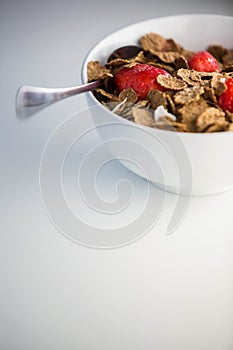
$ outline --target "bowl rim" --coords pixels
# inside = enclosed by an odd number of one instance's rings
[[[114,34],[121,31],[132,28],[140,24],[141,25],[157,20],[165,19],[169,19],[194,18],[205,18],[206,21],[208,18],[229,20],[233,22],[233,16],[221,14],[207,13],[196,13],[192,14],[188,13],[183,14],[167,15],[155,17],[152,17],[127,24],[128,25],[121,26],[103,36],[91,46],[84,58],[81,68],[81,80],[82,84],[87,83],[87,75],[86,77],[87,69],[87,64],[90,60],[89,58],[93,50],[104,40],[110,37]],[[216,137],[220,138],[224,135],[224,139],[228,135],[228,137],[233,137],[233,131],[227,131],[207,133],[171,131],[167,130],[153,128],[143,125],[137,124],[138,126],[154,132],[164,134],[177,134],[185,138],[189,137],[193,138],[193,137],[197,138],[197,136],[202,137]],[[90,90],[87,94],[91,101],[108,113],[116,118],[116,120],[122,121],[122,119],[125,123],[135,125],[135,122],[127,120],[113,112],[109,110],[100,103],[95,97]]]

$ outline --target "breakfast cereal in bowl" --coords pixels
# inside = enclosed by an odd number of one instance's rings
[[[168,191],[184,195],[210,195],[233,189],[233,43],[232,39],[233,25],[233,17],[220,15],[194,14],[192,15],[178,15],[151,19],[135,23],[111,33],[98,42],[88,53],[83,63],[82,78],[84,83],[98,80],[102,82],[100,88],[86,94],[93,121],[103,142],[108,146],[111,153],[118,159],[117,149],[111,149],[109,140],[118,140],[119,148],[126,139],[129,146],[124,147],[125,151],[133,150],[128,159],[132,159],[145,170],[141,172],[129,164],[123,163],[126,167],[158,186]],[[154,161],[141,154],[138,147],[139,145],[154,157]],[[135,48],[129,56],[128,52],[122,55],[122,48]]]
[[[224,131],[233,131],[233,48],[229,49],[217,44],[210,44],[203,50],[195,52],[186,49],[172,38],[166,38],[157,33],[151,32],[140,37],[138,41],[138,53],[132,57],[123,58],[118,54],[112,55],[104,65],[97,61],[88,61],[88,81],[103,80],[103,86],[95,91],[96,98],[106,107],[123,117],[140,124],[151,127],[168,130],[175,130],[181,132],[199,132],[204,133]]]

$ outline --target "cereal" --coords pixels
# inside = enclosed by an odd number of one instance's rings
[[[196,101],[200,100],[201,95],[204,93],[204,89],[203,87],[198,85],[194,85],[194,86],[189,87],[184,90],[177,92],[174,96],[173,100],[176,105],[186,105],[192,102],[196,102]]]
[[[213,125],[217,122],[219,121],[227,123],[225,120],[224,116],[224,112],[214,107],[208,107],[210,108],[206,108],[201,114],[199,114],[196,120],[196,127],[197,131],[202,132],[206,130],[209,127]]]
[[[154,126],[155,122],[153,116],[153,114],[148,109],[144,108],[133,107],[132,112],[134,119],[135,122],[139,124],[141,124],[145,126],[150,126],[150,127]]]
[[[109,77],[113,77],[113,75],[110,70],[105,67],[106,66],[101,66],[99,62],[97,61],[93,61],[88,63],[88,81],[90,81],[90,82],[95,80],[109,78]]]
[[[187,84],[182,80],[172,76],[169,77],[165,76],[159,75],[157,79],[157,80],[161,86],[165,87],[166,89],[175,90],[182,90],[186,88],[187,86]]]
[[[99,97],[100,98],[104,101],[104,100],[119,101],[119,98],[115,95],[106,91],[107,90],[102,89],[98,89],[97,88],[96,93]]]
[[[161,35],[157,33],[147,33],[139,39],[139,47],[136,51],[134,57],[127,58],[123,58],[118,55],[111,55],[110,59],[105,65],[101,65],[99,61],[92,61],[88,63],[88,82],[100,79],[103,81],[102,87],[94,91],[95,96],[105,107],[124,118],[145,126],[172,131],[198,133],[206,133],[226,131],[233,131],[233,113],[227,111],[223,111],[218,104],[219,96],[227,90],[226,80],[233,77],[233,49],[230,50],[220,45],[209,45],[206,49],[218,62],[219,69],[213,72],[201,72],[190,69],[188,64],[189,60],[195,53],[183,47],[173,39],[165,38]],[[139,64],[146,64],[160,68],[168,72],[171,76],[157,75],[157,81],[164,90],[151,90],[145,95],[141,97],[131,87],[121,91],[117,91],[114,81],[116,74],[124,67],[129,68]],[[165,115],[155,119],[155,111],[160,106],[166,111]]]
[[[167,108],[168,100],[167,102],[167,97],[166,93],[163,92],[158,90],[151,90],[147,95],[147,99],[149,100],[151,108],[154,110],[159,106],[161,105]]]
[[[187,69],[188,69],[188,62],[186,58],[184,57],[186,56],[181,55],[176,59],[175,64],[175,66],[177,70],[182,68]]]
[[[206,130],[206,132],[210,133],[211,132],[229,131],[232,131],[231,127],[229,127],[229,123],[225,122],[227,121],[217,120],[214,124],[210,125]]]
[[[177,52],[162,52],[158,51],[157,53],[156,50],[153,54],[154,56],[158,58],[161,62],[169,64],[174,64],[176,60],[180,57],[180,54]]]
[[[119,95],[119,99],[122,101],[127,100],[127,102],[132,103],[136,103],[138,99],[137,95],[133,89],[131,88],[130,88],[123,90]]]
[[[194,85],[198,83],[201,83],[201,78],[200,73],[197,72],[193,70],[181,68],[181,69],[178,70],[176,74],[177,74],[178,78],[179,77],[185,82],[189,85],[193,86]]]
[[[226,115],[225,119],[231,123],[233,123],[233,113],[227,111],[226,114]]]
[[[181,122],[186,126],[187,130],[191,132],[195,132],[196,130],[196,121],[199,115],[205,111],[208,107],[207,102],[203,99],[199,100],[201,101],[192,101],[188,103],[183,105],[178,111],[180,119]]]
[[[233,58],[233,50],[229,51],[226,55],[223,56],[223,62],[225,66],[232,64]]]
[[[131,63],[130,62],[130,60],[119,58],[117,58],[112,60],[108,62],[107,62],[105,66],[108,67],[117,67],[127,64]]]
[[[154,54],[154,52],[161,51],[163,51],[165,48],[167,44],[167,43],[166,39],[162,36],[156,33],[150,33],[145,35],[140,39],[140,43],[144,51],[148,51],[152,54]]]

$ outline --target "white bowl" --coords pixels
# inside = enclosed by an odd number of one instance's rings
[[[207,134],[196,134],[167,131],[141,126],[127,120],[106,109],[90,92],[87,96],[92,116],[101,137],[111,152],[125,164],[131,170],[159,186],[169,191],[186,195],[207,195],[219,193],[233,188],[233,132],[219,132]],[[186,48],[195,51],[202,50],[211,44],[219,44],[232,49],[233,17],[218,15],[196,14],[194,15],[181,15],[150,19],[127,26],[110,34],[95,45],[86,56],[82,70],[82,81],[87,83],[87,62],[97,60],[104,64],[109,55],[118,47],[130,44],[137,44],[139,38],[146,33],[153,32],[159,33],[165,37],[174,39]],[[100,123],[105,126],[100,127]]]

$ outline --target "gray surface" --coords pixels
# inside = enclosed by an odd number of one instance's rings
[[[69,350],[73,349],[88,350],[106,349],[143,350],[229,350],[233,348],[232,326],[233,304],[232,258],[233,228],[232,218],[233,196],[231,192],[214,197],[194,198],[182,224],[172,236],[165,236],[164,231],[175,199],[168,195],[165,208],[159,222],[145,237],[133,244],[120,249],[104,251],[85,248],[67,239],[52,225],[43,208],[38,183],[38,174],[41,155],[49,136],[64,119],[86,107],[85,96],[78,96],[52,107],[25,123],[17,121],[14,111],[14,97],[19,84],[32,84],[46,86],[69,86],[80,82],[81,64],[89,48],[105,35],[124,25],[156,16],[183,13],[213,13],[233,15],[232,1],[166,1],[158,2],[145,0],[140,2],[122,1],[115,3],[104,1],[0,1],[0,32],[1,54],[0,76],[1,94],[1,126],[0,133],[1,172],[0,273],[0,350]],[[135,208],[140,208],[145,186],[142,180],[132,177],[135,185]],[[108,197],[112,184],[110,180],[111,169],[100,185],[104,196]],[[97,142],[96,134],[90,136],[80,146],[83,152]],[[78,210],[97,225],[99,217],[92,216],[80,206]],[[79,122],[87,128],[92,124],[88,118]],[[115,164],[114,173],[121,175],[123,170]],[[77,165],[81,160],[81,156],[77,156]],[[156,196],[156,188],[151,190]]]

